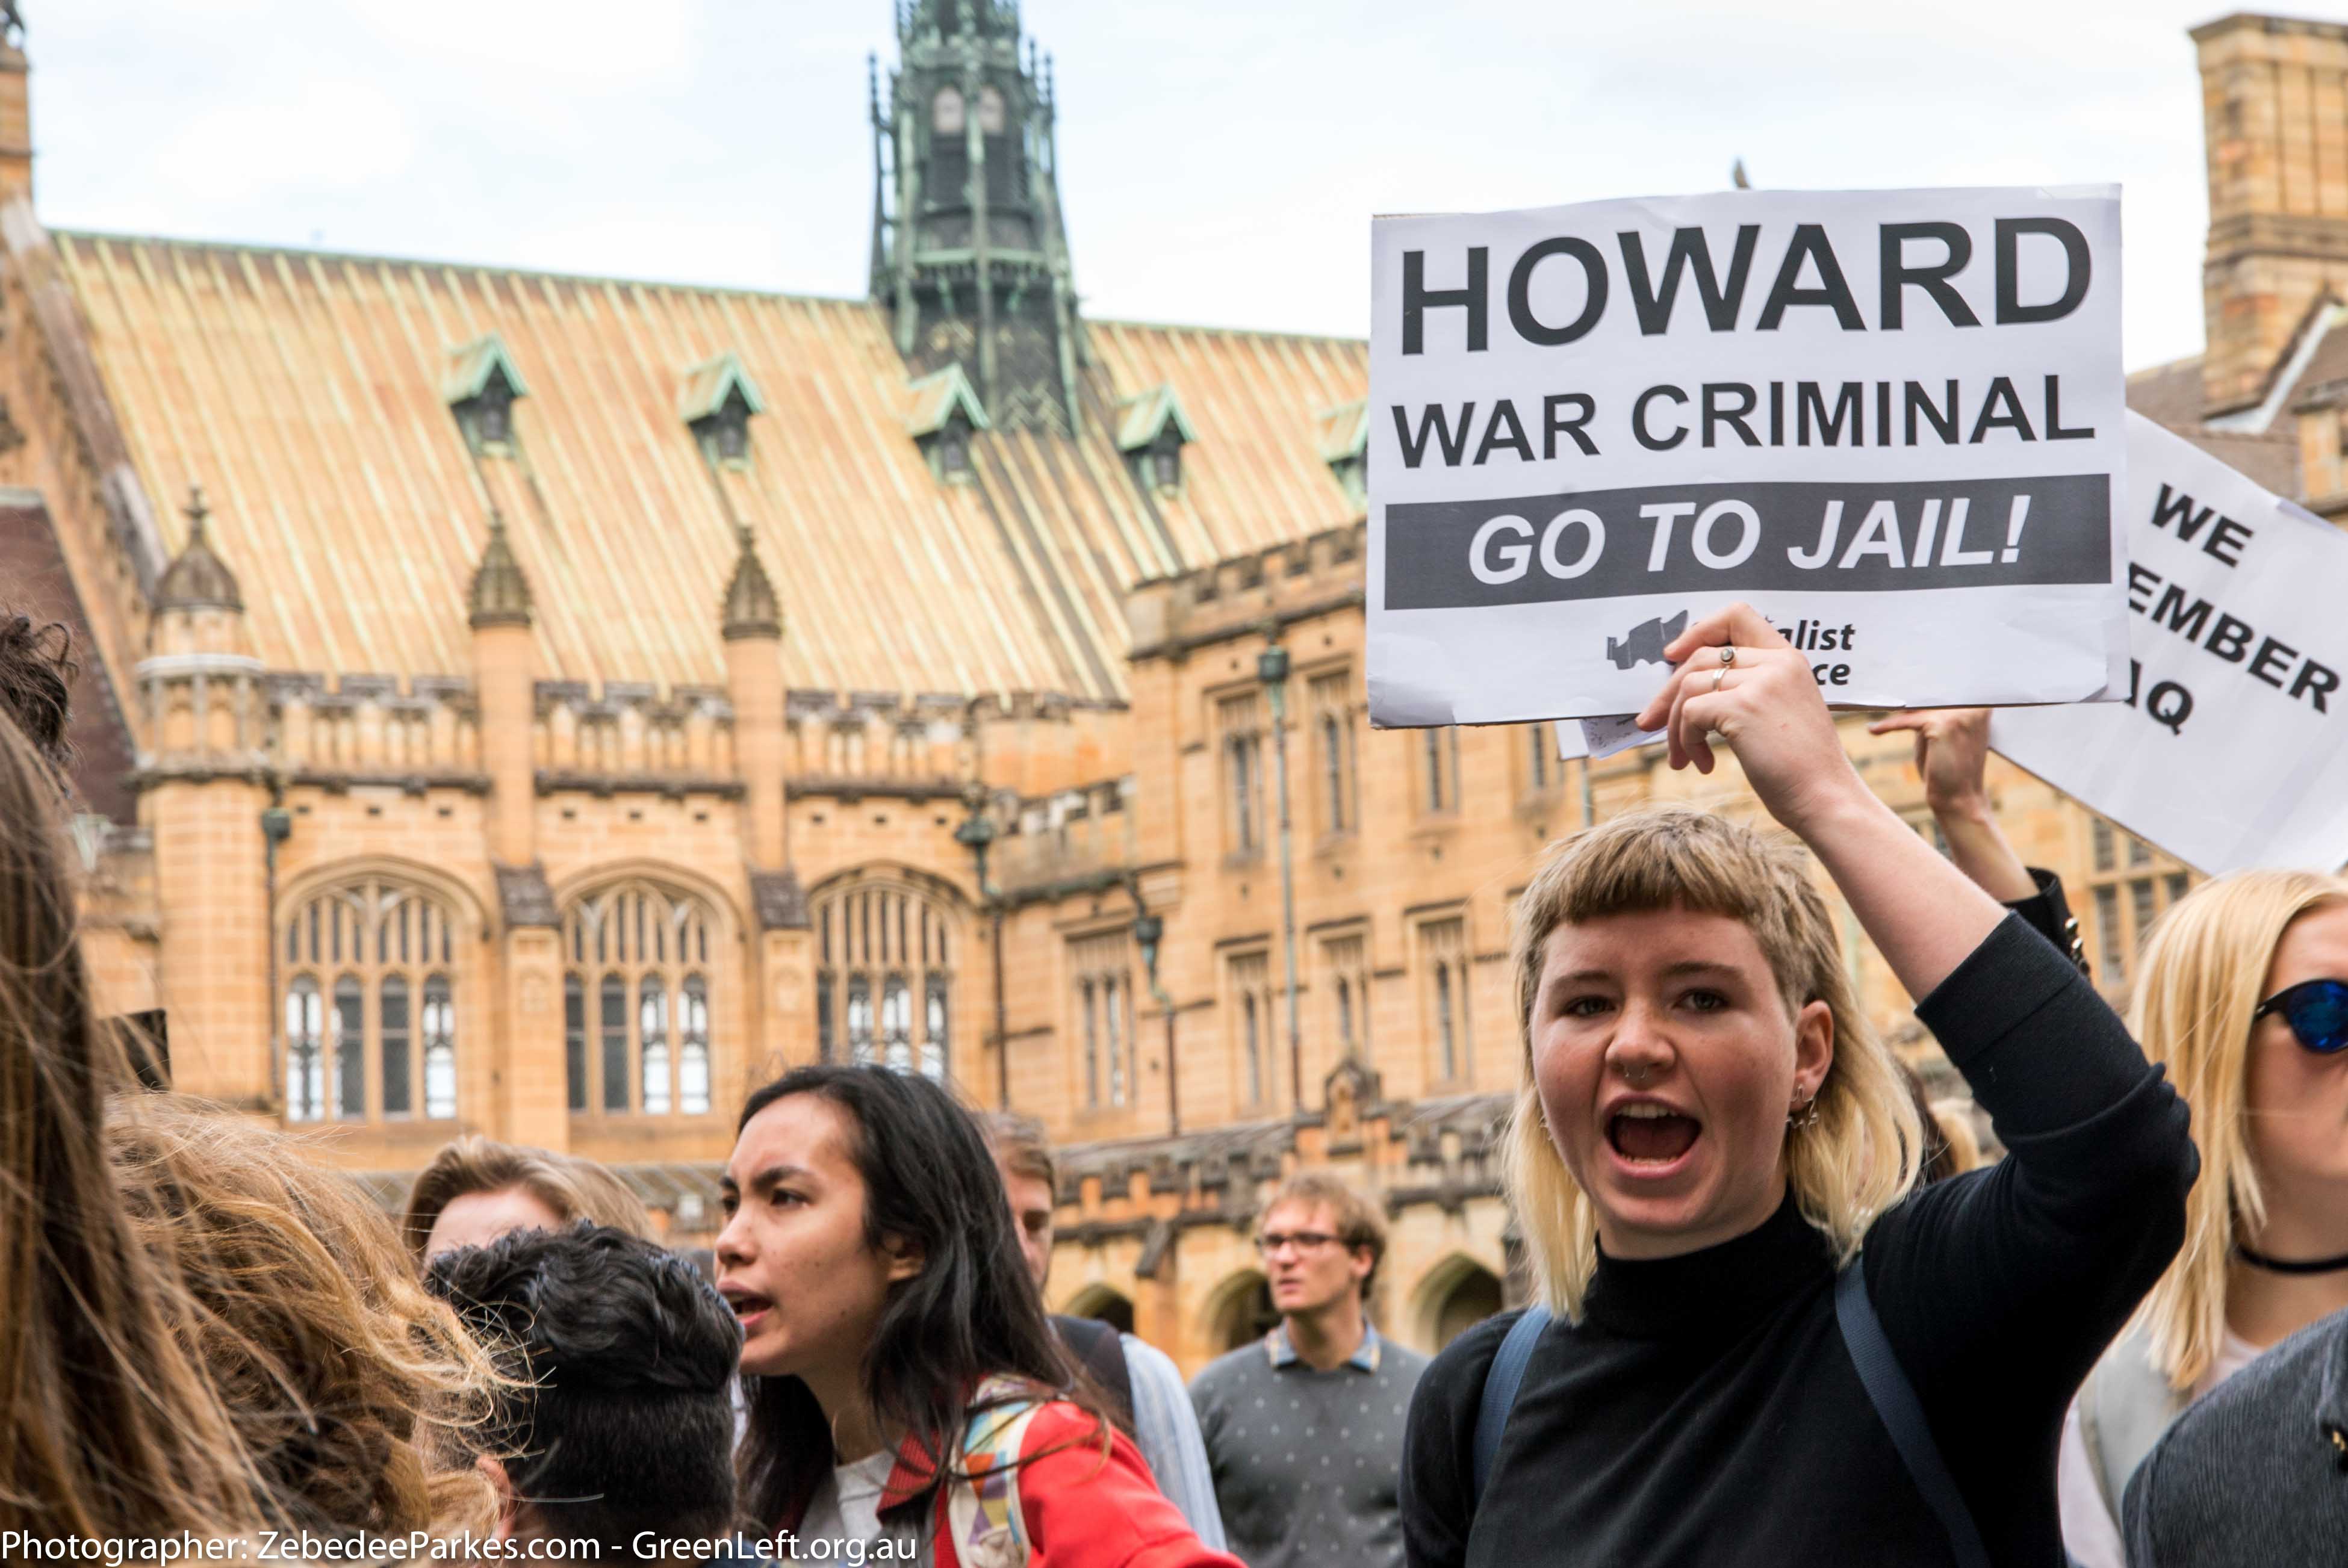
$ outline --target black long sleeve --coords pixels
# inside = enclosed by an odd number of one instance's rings
[[[2185,1105],[2073,965],[2016,917],[2010,917],[1918,1009],[1986,1111],[2009,1155],[1993,1168],[1921,1191],[1886,1214],[1869,1235],[1865,1258],[1870,1296],[1960,1485],[1981,1513],[1998,1510],[2013,1444],[2039,1444],[2051,1474],[2063,1405],[2183,1242],[2184,1200],[2199,1169]]]

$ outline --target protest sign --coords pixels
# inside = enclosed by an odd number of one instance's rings
[[[2116,189],[1826,192],[1741,192],[1490,214],[1382,218],[1374,226],[1367,680],[1374,723],[1424,726],[1619,714],[1640,707],[1663,679],[1662,649],[1675,630],[1735,599],[1748,599],[1807,653],[1830,702],[1846,706],[2086,701],[2125,680],[2125,560],[2114,491],[2125,461]]]
[[[2007,758],[2191,865],[2214,875],[2257,865],[2335,869],[2348,857],[2348,535],[2270,492],[2157,424],[2131,414],[2124,520],[2129,529],[2128,606],[2133,660],[2126,703],[2003,710],[1992,717],[1991,745]]]

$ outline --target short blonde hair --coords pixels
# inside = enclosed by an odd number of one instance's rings
[[[2239,1225],[2259,1225],[2266,1216],[2262,1189],[2248,1138],[2246,1093],[2252,1020],[2275,950],[2290,925],[2305,914],[2348,902],[2348,880],[2303,871],[2253,870],[2208,882],[2174,905],[2155,927],[2138,961],[2128,1023],[2150,1061],[2163,1066],[2190,1110],[2203,1173],[2188,1197],[2185,1244],[2139,1308],[2148,1330],[2151,1359],[2175,1389],[2188,1389],[2206,1374],[2224,1339],[2227,1268]]]
[[[1845,969],[1833,920],[1802,851],[1707,812],[1671,805],[1622,816],[1568,838],[1551,854],[1518,901],[1512,961],[1517,976],[1522,1084],[1501,1145],[1504,1183],[1526,1243],[1534,1285],[1550,1309],[1577,1319],[1597,1260],[1595,1208],[1566,1167],[1550,1135],[1533,1079],[1531,1023],[1549,938],[1560,927],[1622,914],[1670,909],[1724,916],[1745,922],[1769,964],[1790,1017],[1812,1000],[1827,1003],[1835,1026],[1833,1060],[1815,1102],[1817,1120],[1789,1134],[1785,1155],[1790,1189],[1804,1216],[1828,1238],[1839,1262],[1855,1255],[1873,1218],[1909,1191],[1917,1181],[1923,1136],[1918,1113],[1891,1052],[1869,1023]]]
[[[641,1200],[608,1169],[591,1160],[536,1148],[500,1143],[478,1133],[466,1135],[444,1146],[415,1181],[402,1221],[401,1235],[413,1261],[423,1264],[433,1227],[447,1206],[462,1196],[519,1189],[543,1204],[563,1225],[583,1219],[653,1240],[650,1216]]]

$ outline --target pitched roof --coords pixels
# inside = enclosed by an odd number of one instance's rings
[[[2303,487],[2296,422],[2281,420],[2263,432],[2214,427],[2202,423],[2202,358],[2195,355],[2131,373],[2127,379],[2127,404],[2133,411],[2156,421],[2277,495],[2298,499]],[[2296,384],[2306,387],[2318,365],[2330,365],[2322,349]],[[2348,347],[2348,333],[2333,333],[2344,347]]]
[[[739,554],[736,520],[748,527],[782,600],[786,679],[794,688],[911,693],[1032,691],[1114,702],[1125,693],[1124,591],[1135,583],[1344,524],[1350,506],[1318,455],[1316,412],[1365,394],[1367,352],[1358,340],[1107,323],[1089,323],[1083,437],[999,429],[973,438],[971,484],[941,483],[907,432],[909,380],[882,310],[870,302],[188,241],[59,231],[53,241],[147,495],[179,496],[200,480],[213,499],[211,541],[242,582],[254,651],[272,668],[322,672],[458,673],[469,665],[467,594],[496,506],[533,592],[541,675],[562,680],[722,683],[721,601]],[[677,409],[689,373],[730,352],[767,405],[750,430],[751,464],[712,477]],[[1199,431],[1179,495],[1140,494],[1114,446],[1119,395],[1172,386]],[[490,334],[531,395],[515,408],[516,455],[473,459],[445,401],[458,370],[486,371]],[[185,526],[162,518],[163,548],[178,550]]]

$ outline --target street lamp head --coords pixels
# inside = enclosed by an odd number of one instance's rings
[[[261,813],[260,825],[265,841],[273,846],[290,837],[293,825],[291,814],[283,807],[273,806]]]
[[[1258,657],[1257,667],[1260,682],[1267,687],[1279,687],[1284,685],[1290,672],[1290,654],[1284,646],[1275,643],[1266,648]]]
[[[993,821],[984,815],[974,814],[965,819],[955,828],[953,835],[956,842],[964,847],[974,852],[982,852],[993,842],[998,832]]]
[[[1136,919],[1133,926],[1133,934],[1140,951],[1143,963],[1154,984],[1157,973],[1160,943],[1163,936],[1163,920],[1153,914],[1143,913]]]

